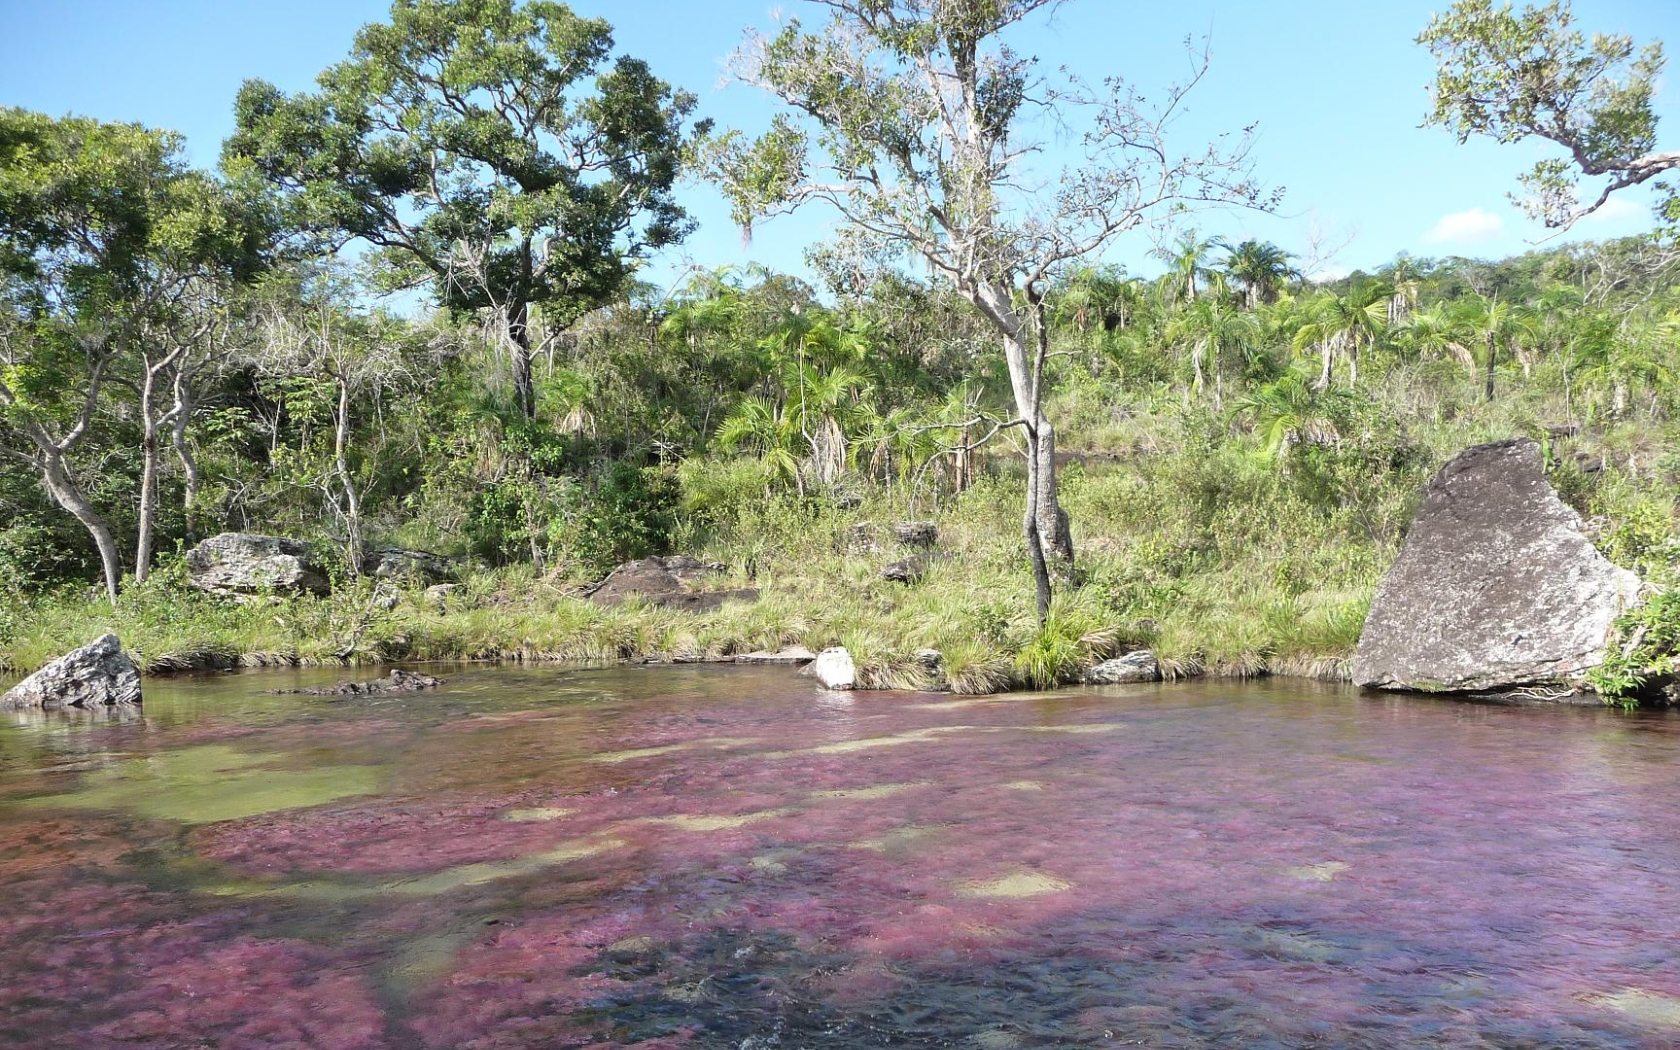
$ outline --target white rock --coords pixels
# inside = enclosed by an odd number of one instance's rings
[[[1119,657],[1102,662],[1089,669],[1084,676],[1084,681],[1089,684],[1126,684],[1157,681],[1160,677],[1159,664],[1150,650],[1138,650]]]
[[[827,690],[853,690],[856,686],[856,669],[852,657],[844,647],[833,647],[821,651],[803,673],[814,676]]]
[[[126,653],[116,635],[108,634],[49,663],[0,697],[0,709],[50,709],[70,707],[93,709],[141,703],[141,686],[137,667]]]

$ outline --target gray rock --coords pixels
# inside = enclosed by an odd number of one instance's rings
[[[47,664],[0,697],[0,710],[76,708],[96,709],[141,703],[141,688],[138,669],[115,634],[107,634]]]
[[[460,585],[452,583],[432,585],[426,589],[423,596],[427,602],[435,606],[441,607],[446,605]]]
[[[930,555],[922,554],[903,559],[889,564],[880,571],[881,578],[888,581],[909,584],[917,583],[925,576],[931,561]]]
[[[844,647],[831,647],[818,654],[813,662],[800,673],[815,677],[826,690],[853,690],[856,686],[856,669],[852,657]]]
[[[895,524],[893,530],[895,537],[904,545],[921,548],[931,548],[937,544],[939,534],[936,524],[931,521],[908,521]]]
[[[1161,676],[1159,665],[1153,653],[1148,650],[1139,650],[1096,664],[1085,673],[1083,681],[1088,684],[1128,684],[1158,681]]]
[[[685,554],[666,557],[652,557],[622,564],[598,583],[582,592],[597,604],[609,606],[621,604],[634,595],[651,604],[692,612],[713,611],[729,600],[754,601],[760,592],[752,588],[712,591],[695,590],[688,586],[725,570],[723,563],[703,562]]]
[[[205,540],[187,553],[186,560],[192,584],[207,592],[227,596],[244,596],[277,593],[326,595],[330,589],[326,574],[303,543],[279,537],[240,533],[223,533]]]
[[[456,577],[456,566],[449,558],[429,552],[396,548],[381,548],[369,552],[363,559],[363,572],[380,579],[386,579],[418,584],[436,584],[452,580]]]
[[[1552,681],[1573,682],[1603,661],[1615,618],[1638,599],[1639,578],[1604,559],[1583,534],[1580,516],[1560,500],[1545,478],[1539,444],[1520,438],[1474,447],[1451,460],[1425,488],[1423,502],[1398,560],[1380,582],[1353,661],[1353,682],[1369,687],[1431,691],[1488,691]]]
[[[880,550],[879,528],[874,522],[859,522],[848,526],[841,535],[839,545],[842,551],[853,553],[872,553]]]
[[[401,591],[388,581],[382,581],[376,585],[370,601],[373,607],[385,611],[392,611],[401,603]]]

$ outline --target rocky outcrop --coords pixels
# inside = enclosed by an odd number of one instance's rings
[[[1422,504],[1399,558],[1381,582],[1362,633],[1353,664],[1353,681],[1367,687],[1432,691],[1493,691],[1544,682],[1573,682],[1602,662],[1615,618],[1638,598],[1639,578],[1604,559],[1583,534],[1580,516],[1560,500],[1544,476],[1540,447],[1531,440],[1510,440],[1471,448],[1450,461],[1425,488]]]
[[[457,574],[455,563],[448,558],[429,552],[396,548],[381,548],[369,552],[363,559],[363,573],[377,578],[422,585],[438,584],[454,580]]]
[[[325,595],[331,590],[325,571],[312,557],[307,547],[299,542],[281,537],[229,532],[206,539],[187,553],[186,560],[191,582],[200,589],[223,596],[249,596],[276,593]]]
[[[421,673],[392,669],[385,678],[364,682],[344,682],[332,686],[272,691],[280,695],[346,696],[361,696],[416,692],[436,688],[442,684],[442,679]]]
[[[100,709],[141,703],[141,687],[138,669],[131,657],[123,651],[120,640],[113,634],[108,634],[51,662],[0,696],[0,710],[53,709],[69,708]]]
[[[724,570],[722,563],[704,562],[686,555],[639,559],[621,565],[601,581],[582,593],[597,604],[609,606],[618,605],[635,596],[651,604],[693,612],[713,611],[729,600],[753,601],[760,593],[752,588],[711,591],[696,589],[690,586]]]
[[[907,546],[921,548],[931,548],[937,544],[939,534],[935,521],[906,521],[893,524],[893,533],[898,541]]]
[[[1153,653],[1148,650],[1139,650],[1099,663],[1090,668],[1082,678],[1086,684],[1128,684],[1152,682],[1159,680],[1161,676],[1160,667]]]
[[[832,647],[822,651],[801,673],[814,677],[827,690],[851,690],[855,688],[857,680],[855,662],[845,647]]]

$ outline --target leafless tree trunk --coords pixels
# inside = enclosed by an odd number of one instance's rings
[[[347,570],[352,578],[360,577],[364,555],[360,496],[348,462],[347,450],[350,425],[350,381],[341,375],[337,378],[338,396],[335,417],[334,455],[335,467],[345,500],[345,519],[347,539]]]

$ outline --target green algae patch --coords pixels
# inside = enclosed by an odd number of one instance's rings
[[[893,783],[867,787],[818,791],[811,794],[811,799],[824,800],[870,800],[883,798],[921,787],[929,786],[930,781],[912,781],[914,782]]]
[[[645,818],[641,823],[672,827],[684,831],[706,832],[728,830],[792,814],[795,810],[787,808],[781,808],[734,815],[683,814]]]
[[[1003,784],[1002,787],[1007,790],[1016,791],[1037,792],[1045,790],[1044,786],[1041,782],[1032,780],[1018,780]]]
[[[1629,988],[1613,993],[1588,997],[1584,1000],[1592,1005],[1618,1012],[1633,1022],[1650,1027],[1680,1029],[1680,998],[1638,989]]]
[[[1043,896],[1072,889],[1073,883],[1040,872],[1022,871],[1009,874],[996,879],[962,883],[959,892],[966,897],[996,899],[1017,899]]]
[[[1339,875],[1349,870],[1351,866],[1345,862],[1331,861],[1318,864],[1286,868],[1284,873],[1289,877],[1303,881],[1320,882],[1331,882]]]
[[[843,754],[915,743],[935,741],[946,735],[965,732],[982,732],[995,731],[987,727],[960,725],[917,729],[891,735],[854,739],[800,749],[765,753],[763,757],[769,759],[777,759],[815,755]]]
[[[712,737],[660,746],[604,752],[589,756],[586,761],[599,764],[614,764],[690,750],[703,749],[725,749],[752,745],[759,742],[754,738]]]
[[[268,898],[272,897],[332,903],[341,903],[392,896],[424,897],[444,894],[459,889],[482,885],[507,878],[535,873],[570,862],[621,848],[626,844],[618,839],[596,839],[569,843],[546,851],[507,860],[469,863],[429,874],[390,879],[310,879],[294,881],[239,880],[208,887],[208,892],[221,896]]]
[[[575,814],[577,810],[572,808],[556,807],[529,807],[506,810],[499,814],[499,819],[510,822],[540,822],[556,820]]]
[[[312,807],[342,798],[376,793],[381,786],[382,770],[377,766],[348,765],[299,770],[268,767],[286,756],[251,754],[221,744],[163,751],[147,757],[126,760],[86,774],[75,791],[25,800],[22,806],[127,811],[146,818],[171,820],[186,824],[201,824],[246,818],[279,811]]]

